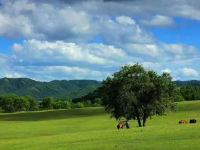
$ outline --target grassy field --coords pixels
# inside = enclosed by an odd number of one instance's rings
[[[159,117],[157,116],[147,121],[147,127],[143,128],[138,128],[136,122],[131,122],[131,129],[126,129],[118,131],[116,127],[117,122],[109,117],[109,115],[104,112],[102,108],[88,108],[72,110],[64,110],[40,112],[16,113],[10,114],[0,113],[0,150],[44,150],[99,150],[138,150],[136,149],[147,150],[149,149],[154,150],[166,150],[168,149],[173,150],[200,149],[200,101],[195,101],[191,102],[182,102],[178,104],[177,112],[169,113],[165,116]],[[197,119],[197,124],[178,125],[178,121],[182,119],[190,119],[193,118]]]

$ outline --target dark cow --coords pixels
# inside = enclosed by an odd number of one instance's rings
[[[193,124],[197,122],[197,120],[195,119],[190,119],[190,122],[188,123]]]

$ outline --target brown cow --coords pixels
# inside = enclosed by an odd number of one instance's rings
[[[117,126],[118,131],[119,129],[123,129],[124,127],[129,128],[130,128],[130,127],[127,121],[124,121],[120,122]]]
[[[188,124],[188,121],[186,120],[181,120],[180,119],[179,124]]]

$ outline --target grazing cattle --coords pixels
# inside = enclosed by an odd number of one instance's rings
[[[181,120],[180,119],[179,124],[187,124],[189,123],[185,120]]]
[[[188,123],[192,124],[197,122],[197,120],[195,119],[190,119],[190,122]]]
[[[128,130],[129,127],[130,129],[130,127],[127,121],[124,121],[120,122],[117,126],[118,131],[119,129],[123,129],[125,126]]]
[[[118,130],[123,128],[123,126],[120,122],[117,126],[117,128]]]

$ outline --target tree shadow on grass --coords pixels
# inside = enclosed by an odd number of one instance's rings
[[[60,119],[75,118],[86,117],[93,116],[97,116],[103,114],[105,114],[105,112],[103,108],[84,108],[82,109],[61,110],[46,111],[32,112],[26,112],[12,113],[8,114],[10,113],[3,114],[5,113],[0,114],[0,121],[37,121],[54,120]]]

